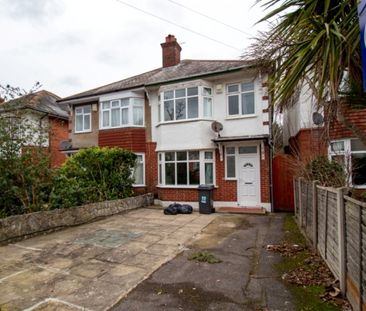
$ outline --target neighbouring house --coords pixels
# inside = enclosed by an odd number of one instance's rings
[[[262,207],[271,212],[271,158],[270,135],[271,112],[267,90],[267,73],[254,62],[239,60],[180,60],[181,48],[173,34],[168,36],[162,45],[162,67],[148,72],[61,99],[59,103],[68,104],[71,108],[69,124],[70,142],[64,152],[73,153],[80,149],[95,146],[115,146],[128,149],[138,155],[138,163],[135,170],[135,192],[152,192],[159,204],[165,206],[173,202],[187,203],[198,207],[198,185],[203,184],[214,185],[214,207]]]
[[[366,189],[366,147],[350,127],[356,128],[366,136],[366,107],[354,107],[342,109],[343,121],[341,121],[339,116],[335,118],[331,118],[328,125],[329,129],[325,129],[323,119],[328,117],[318,111],[315,100],[310,92],[303,88],[298,100],[293,107],[284,112],[284,143],[289,154],[306,163],[316,156],[320,155],[324,155],[343,164],[349,176],[348,185],[354,188],[362,189]]]
[[[64,153],[60,151],[60,143],[65,140],[68,140],[68,106],[63,104],[58,104],[56,101],[60,99],[60,97],[46,90],[41,90],[7,102],[0,103],[0,114],[10,116],[16,116],[29,122],[40,129],[45,130],[46,136],[41,145],[49,152],[51,164],[52,167],[58,167],[64,162],[66,158]],[[27,147],[32,147],[35,143],[34,141],[30,141]]]

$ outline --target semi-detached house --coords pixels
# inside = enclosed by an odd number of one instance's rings
[[[139,157],[135,170],[135,192],[153,192],[158,203],[165,206],[173,202],[187,203],[198,207],[198,185],[203,184],[211,184],[215,186],[213,195],[215,207],[262,207],[271,211],[270,188],[270,109],[266,86],[267,74],[254,62],[239,60],[180,60],[181,48],[173,35],[168,35],[165,42],[161,44],[163,67],[65,98],[59,101],[70,105],[70,146],[66,152],[74,152],[79,149],[94,146],[115,146],[125,148],[135,153]],[[212,130],[214,121],[217,131]]]

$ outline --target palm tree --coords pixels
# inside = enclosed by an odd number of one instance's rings
[[[293,103],[293,97],[304,82],[310,87],[320,108],[324,110],[328,116],[333,117],[337,115],[339,120],[344,105],[365,103],[362,87],[362,79],[358,17],[357,10],[357,0],[258,0],[257,2],[270,12],[258,22],[270,21],[270,31],[262,34],[252,46],[250,56],[258,56],[258,51],[263,59],[275,65],[270,83],[275,105],[280,108],[286,108]],[[363,132],[353,128],[354,133],[366,143],[366,138]],[[341,121],[348,127],[353,126],[342,116]]]

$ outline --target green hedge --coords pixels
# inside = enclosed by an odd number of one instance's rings
[[[68,159],[58,171],[53,180],[53,188],[50,197],[50,204],[51,208],[61,208],[81,205],[88,203],[109,200],[125,198],[133,194],[132,188],[133,180],[131,173],[136,161],[136,155],[126,150],[118,148],[107,148],[91,147],[93,148],[83,149]]]

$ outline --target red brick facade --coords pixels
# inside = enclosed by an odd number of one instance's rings
[[[353,124],[352,125],[366,135],[366,108],[360,109],[353,108],[355,109],[348,109],[344,111],[346,121]],[[345,127],[340,121],[334,120],[330,126],[329,135],[330,139],[333,140],[337,139],[355,137],[355,135],[351,129]]]
[[[119,147],[135,152],[146,152],[146,136],[145,132],[146,132],[145,128],[119,128],[117,129],[99,130],[98,135],[98,146],[104,147],[106,146],[115,147]]]
[[[298,132],[296,136],[290,138],[289,143],[290,153],[298,159],[307,162],[317,156],[321,155],[325,155],[327,152],[327,145],[326,140],[324,136],[323,128],[305,128],[307,129],[302,129]]]
[[[261,202],[265,203],[269,203],[271,202],[270,195],[270,164],[269,166],[270,160],[270,152],[268,144],[264,145],[264,159],[262,159],[262,155],[260,155],[260,184]],[[260,153],[263,153],[262,149]]]
[[[49,137],[49,151],[51,155],[51,167],[58,167],[65,161],[66,157],[59,149],[60,147],[60,142],[63,141],[68,140],[68,121],[52,117],[49,117],[50,136]]]

